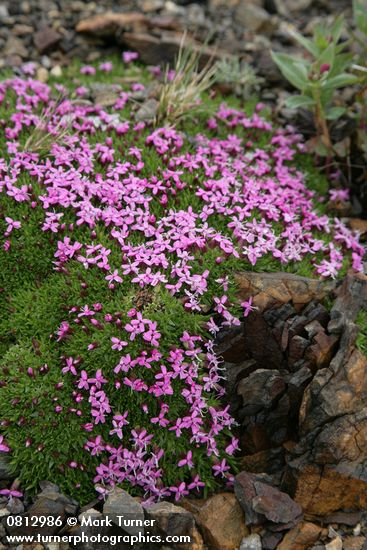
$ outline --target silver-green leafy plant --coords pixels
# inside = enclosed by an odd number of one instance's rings
[[[259,88],[264,79],[258,76],[255,70],[252,66],[236,57],[226,57],[217,61],[216,66],[216,75],[218,83],[228,85],[232,92],[237,96],[244,100],[249,99]]]
[[[360,89],[356,95],[356,99],[359,109],[357,117],[358,124],[357,137],[357,142],[359,147],[363,152],[366,159],[367,157],[367,0],[353,0],[353,16],[355,29],[351,34],[357,46],[357,55],[354,63],[352,67],[355,72],[360,76]]]
[[[299,90],[299,94],[289,98],[286,103],[288,107],[296,109],[302,107],[310,109],[313,113],[318,139],[317,153],[329,156],[333,154],[333,149],[328,122],[340,118],[346,111],[345,107],[334,105],[334,93],[337,89],[358,83],[361,78],[351,72],[352,66],[353,54],[346,51],[347,42],[340,41],[344,23],[344,18],[340,15],[331,26],[319,25],[315,28],[313,39],[309,39],[293,29],[290,33],[306,51],[308,55],[300,58],[281,53],[272,52],[272,57],[282,73],[289,82]]]

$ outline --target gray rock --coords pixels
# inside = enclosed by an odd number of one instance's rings
[[[4,51],[5,56],[18,56],[22,58],[27,58],[28,54],[27,50],[20,39],[14,36],[10,36],[7,41],[5,46]]]
[[[165,501],[163,501],[152,505],[146,509],[146,517],[155,521],[155,525],[161,533],[167,536],[182,535],[190,535],[195,526],[194,518],[191,512],[181,507]]]
[[[284,16],[289,17],[290,13],[295,13],[304,10],[308,9],[312,4],[313,0],[273,0],[277,10],[280,15]]]
[[[12,514],[19,515],[17,514],[22,514],[24,511],[24,505],[22,501],[18,498],[14,497],[9,500],[9,501],[7,505],[7,510]]]
[[[258,369],[240,382],[237,389],[237,393],[243,398],[243,406],[242,411],[244,415],[252,415],[258,413],[260,410],[272,407],[273,403],[285,391],[285,384],[283,378],[278,370],[274,370]]]
[[[51,27],[45,27],[40,30],[34,35],[34,43],[39,53],[44,53],[54,48],[60,41],[62,37],[56,30]]]
[[[9,17],[9,13],[8,8],[6,5],[6,4],[1,3],[0,6],[0,19],[6,18]]]
[[[140,503],[125,491],[119,488],[115,488],[108,496],[107,500],[104,505],[103,511],[112,521],[118,525],[118,522],[115,516],[124,516],[123,521],[125,523],[120,525],[125,531],[131,535],[139,535],[140,532],[144,532],[144,527],[132,524],[133,520],[140,520],[144,522],[144,512]]]
[[[153,121],[157,115],[157,111],[159,103],[156,99],[152,98],[146,100],[138,110],[135,114],[135,120],[140,121]]]
[[[241,544],[239,550],[262,550],[262,545],[260,536],[257,534],[253,534],[244,538],[241,542]]]
[[[243,471],[235,477],[234,488],[235,494],[245,513],[246,521],[246,525],[261,524],[267,521],[271,523],[271,530],[276,531],[291,528],[301,521],[302,517],[302,509],[289,495],[263,481],[260,475],[256,475]]]
[[[235,13],[235,20],[239,23],[243,25],[247,30],[254,32],[260,31],[262,29],[269,23],[270,17],[269,13],[261,7],[254,5],[250,4],[246,1],[242,1],[238,6]]]

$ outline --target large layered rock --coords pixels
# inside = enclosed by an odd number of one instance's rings
[[[279,545],[278,544],[277,550],[305,550],[306,548],[310,548],[318,541],[323,530],[320,526],[310,522],[301,522],[287,533],[286,534]]]
[[[232,412],[240,424],[239,435],[244,456],[241,463],[245,469],[256,473],[267,472],[301,506],[307,517],[311,518],[342,510],[357,510],[367,507],[367,359],[356,347],[357,328],[355,321],[358,312],[367,307],[367,277],[361,274],[350,274],[338,285],[281,273],[274,274],[246,273],[237,276],[240,299],[247,300],[251,295],[256,309],[233,332],[227,331],[218,341],[218,349],[225,359],[226,389]],[[337,298],[330,312],[320,302],[333,291]]]
[[[241,540],[249,533],[245,521],[245,517],[240,505],[237,501],[234,493],[221,493],[211,497],[205,501],[186,500],[182,505],[192,512],[203,536],[205,544],[212,550],[232,550],[239,547]]]
[[[339,349],[328,367],[318,370],[305,391],[300,409],[299,424],[300,441],[292,450],[288,459],[286,482],[294,497],[302,506],[306,513],[313,515],[322,515],[344,508],[356,509],[367,507],[367,358],[355,346],[357,331],[354,321],[359,310],[367,308],[367,277],[362,275],[347,276],[338,292],[338,297],[331,311],[331,319],[328,325],[328,331],[340,337]]]
[[[332,281],[322,281],[318,279],[313,279],[282,272],[267,273],[245,272],[237,273],[236,282],[239,288],[238,296],[241,300],[245,300],[250,297],[254,297],[254,305],[258,307],[262,311],[275,305],[279,305],[292,302],[296,309],[302,308],[313,300],[320,301],[324,299],[335,287],[336,283]]]
[[[302,509],[296,502],[291,499],[289,495],[270,485],[264,482],[262,477],[244,471],[236,476],[234,487],[236,496],[245,513],[246,521],[247,525],[267,524],[268,528],[274,531],[280,531],[296,526],[302,519]]]
[[[204,544],[201,536],[196,527],[195,519],[192,513],[184,508],[165,501],[163,501],[152,505],[146,509],[146,518],[155,523],[149,529],[150,532],[159,534],[164,537],[186,536],[190,536],[190,543],[182,543],[178,546],[183,550],[204,550]]]
[[[232,412],[241,424],[240,436],[242,448],[246,453],[255,455],[268,449],[280,448],[286,441],[298,438],[298,416],[305,389],[316,371],[329,363],[338,345],[339,335],[331,333],[326,329],[331,315],[319,301],[329,295],[335,284],[282,273],[269,274],[246,273],[237,276],[240,300],[247,300],[251,295],[256,309],[235,330],[223,332],[218,340],[218,352],[225,358],[226,388]]]

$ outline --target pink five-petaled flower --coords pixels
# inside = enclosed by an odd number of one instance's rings
[[[238,446],[239,441],[237,438],[233,437],[232,436],[231,443],[226,447],[225,451],[228,455],[232,455],[236,452],[235,451],[239,449],[239,444]]]
[[[345,201],[349,200],[350,193],[349,189],[331,189],[329,192],[330,198],[332,201],[336,201],[340,200],[341,201]]]
[[[122,283],[123,281],[122,277],[119,274],[118,269],[115,269],[112,273],[106,276],[105,279],[110,283],[115,282]]]
[[[189,492],[186,488],[186,484],[185,482],[181,482],[178,486],[174,486],[170,487],[171,492],[175,493],[175,501],[178,501],[183,497],[189,494]]]
[[[95,75],[96,73],[96,69],[92,66],[88,65],[84,65],[86,66],[81,67],[80,72],[81,74],[86,75]]]
[[[193,479],[191,483],[188,485],[188,489],[191,490],[195,489],[199,490],[200,488],[205,486],[205,482],[204,484],[200,479],[198,475],[196,475]]]
[[[194,464],[192,460],[192,452],[191,450],[187,453],[186,457],[178,462],[178,467],[182,467],[186,465],[187,465],[189,469],[193,468],[194,466]]]
[[[257,309],[257,307],[252,305],[253,301],[253,297],[250,297],[247,301],[241,302],[241,307],[245,308],[243,313],[244,317],[247,317],[250,313],[251,312]]]
[[[127,64],[137,59],[138,59],[139,55],[137,52],[131,51],[124,51],[122,55],[123,62]]]
[[[113,419],[112,423],[114,427],[115,428],[108,433],[111,435],[116,434],[120,440],[121,439],[123,438],[122,429],[124,426],[129,424],[128,420],[127,422],[128,411],[126,411],[123,415],[119,414],[114,416]]]
[[[9,217],[5,217],[5,220],[7,224],[5,235],[6,236],[10,235],[11,232],[15,229],[20,229],[21,227],[21,223],[20,221],[16,221]]]
[[[120,338],[115,337],[111,337],[112,346],[111,347],[112,350],[116,350],[120,351],[124,348],[122,347],[126,347],[128,344],[127,342],[119,339]]]
[[[113,68],[113,66],[112,62],[104,62],[99,65],[99,70],[106,72],[111,72]]]
[[[5,452],[5,453],[10,451],[10,447],[5,443],[4,438],[3,436],[0,436],[0,452]]]
[[[66,365],[62,370],[62,374],[67,374],[65,373],[69,372],[75,376],[77,376],[77,372],[75,366],[75,361],[72,357],[68,357],[67,359],[66,357]]]
[[[213,466],[214,476],[222,475],[222,477],[225,477],[225,474],[230,468],[227,463],[225,459],[223,459],[220,463]]]
[[[3,495],[9,498],[15,497],[17,498],[21,498],[23,497],[23,493],[20,491],[13,489],[1,489],[0,491],[0,495]]]
[[[88,382],[95,385],[97,387],[96,388],[100,389],[102,386],[102,384],[106,384],[108,381],[108,380],[104,378],[101,368],[96,371],[95,377],[93,378],[88,379]]]
[[[92,456],[100,454],[105,448],[104,444],[103,443],[102,438],[99,434],[94,440],[90,440],[85,444],[85,448],[90,451]]]

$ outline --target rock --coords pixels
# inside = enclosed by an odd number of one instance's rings
[[[149,519],[154,520],[160,531],[166,535],[172,535],[189,534],[193,529],[195,525],[194,515],[183,507],[180,507],[165,501],[163,501],[146,508],[146,514]]]
[[[1,3],[0,6],[0,20],[5,19],[9,17],[9,13],[8,8],[5,3]]]
[[[343,548],[343,544],[342,540],[340,536],[338,536],[329,543],[328,542],[325,546],[325,550],[342,550]]]
[[[363,548],[364,543],[365,545],[367,539],[363,536],[348,536],[344,538],[343,539],[343,550],[362,550]]]
[[[279,14],[286,17],[289,17],[289,15],[300,11],[307,10],[310,6],[314,0],[273,0],[274,3]]]
[[[243,398],[243,406],[241,409],[241,413],[247,416],[255,415],[264,408],[271,408],[274,403],[285,390],[285,384],[283,379],[278,370],[273,370],[259,369],[252,373],[246,378],[240,381],[237,388],[237,393]]]
[[[317,301],[321,301],[332,292],[335,287],[335,282],[317,280],[286,273],[279,272],[273,273],[265,273],[248,272],[237,274],[235,279],[238,286],[238,297],[242,302],[253,296],[253,305],[259,308],[261,312],[273,306],[279,306],[287,303],[292,302],[296,309],[298,310],[313,300]]]
[[[144,512],[140,503],[125,491],[119,488],[115,487],[113,491],[109,493],[108,497],[103,507],[103,512],[108,516],[118,525],[118,521],[113,517],[119,515],[124,516],[124,520],[140,520],[144,521]],[[124,523],[123,529],[131,535],[137,535],[144,530],[142,527],[134,525],[130,526]]]
[[[24,515],[28,517],[39,516],[47,516],[60,517],[63,522],[66,518],[65,504],[53,498],[49,498],[41,494],[31,506]],[[29,521],[29,525],[17,526],[16,525],[10,526],[6,525],[7,532],[11,535],[32,535],[37,536],[40,527],[34,526]],[[44,525],[42,528],[42,535],[53,535],[60,530],[60,526],[54,525]]]
[[[62,37],[59,32],[57,32],[54,28],[46,26],[37,32],[34,36],[34,43],[39,53],[43,54],[49,51],[57,46],[60,41]]]
[[[263,531],[262,536],[262,543],[264,550],[275,550],[280,542],[282,538],[282,534],[281,532],[277,532],[265,531],[265,534]]]
[[[166,14],[162,14],[160,15],[154,16],[150,18],[148,24],[149,28],[176,31],[183,31],[182,26],[180,22],[174,15]],[[193,6],[197,6],[194,3]]]
[[[34,30],[34,28],[32,26],[23,24],[18,24],[13,27],[12,31],[15,36],[24,36],[28,35],[33,34]]]
[[[186,500],[183,505],[192,512],[203,536],[205,544],[212,550],[232,550],[240,545],[241,541],[248,533],[248,529],[246,528],[244,514],[233,493],[222,493],[214,495],[205,501]]]
[[[139,27],[147,25],[147,18],[144,14],[137,12],[121,13],[109,12],[103,14],[97,15],[79,22],[76,27],[76,31],[82,33],[86,33],[101,37],[107,37],[119,30],[122,30]]]
[[[165,501],[161,501],[145,509],[146,517],[150,520],[154,520],[154,525],[149,529],[153,532],[157,532],[165,537],[170,536],[178,536],[185,535],[190,536],[190,543],[186,544],[181,544],[183,550],[202,550],[204,547],[203,541],[200,534],[195,527],[195,520],[193,514],[184,508]]]
[[[349,225],[353,231],[359,231],[360,233],[365,234],[367,233],[367,220],[363,219],[354,218],[350,218],[349,221]]]
[[[354,346],[358,330],[354,322],[359,310],[367,308],[367,277],[361,274],[347,276],[337,290],[337,299],[330,313],[330,320],[327,327],[328,332],[340,338],[339,349],[327,367],[319,369],[305,391],[299,413],[299,425],[300,441],[287,459],[288,464],[285,478],[285,486],[304,509],[305,513],[320,516],[342,509],[356,510],[363,509],[367,502],[367,480],[365,475],[367,464],[367,358]]]
[[[234,487],[236,496],[245,513],[246,521],[246,525],[260,524],[265,523],[267,519],[273,525],[273,530],[279,530],[289,528],[294,526],[302,520],[302,509],[296,502],[291,499],[289,495],[263,482],[259,476],[243,471],[235,477]]]
[[[313,363],[318,368],[328,367],[329,364],[332,358],[337,344],[339,339],[336,335],[327,335],[321,326],[321,330],[313,337],[313,344],[309,348],[305,354],[305,358]]]
[[[269,48],[264,48],[256,51],[256,67],[258,75],[265,80],[267,86],[270,86],[272,84],[283,88],[288,86],[288,82],[283,76],[279,69],[273,60],[271,56]],[[264,95],[266,93],[264,90]]]
[[[142,121],[151,122],[155,120],[157,114],[159,103],[156,99],[152,98],[148,98],[136,112],[134,116],[136,121]]]
[[[48,81],[49,77],[49,73],[47,69],[43,67],[39,67],[37,70],[36,77],[40,82],[45,83]]]
[[[100,512],[92,508],[84,511],[78,517],[80,524],[67,528],[65,535],[66,534],[71,537],[80,537],[78,544],[78,550],[95,550],[96,546],[96,542],[93,542],[93,537],[104,537],[98,544],[98,550],[108,550],[111,546],[108,541],[111,540],[111,536],[123,536],[124,532],[115,525],[111,526],[103,524],[104,515]],[[97,520],[98,525],[88,525],[89,517],[93,520]],[[127,548],[123,543],[120,543],[115,547],[120,548]],[[142,550],[141,545],[137,544],[137,550]]]
[[[50,71],[51,76],[58,78],[62,77],[63,73],[62,69],[60,65],[55,65]]]
[[[0,505],[0,518],[9,516],[10,515],[10,511],[7,508],[5,504],[4,505]]]
[[[340,511],[329,515],[324,518],[325,524],[330,524],[334,523],[349,526],[356,526],[361,520],[362,516],[362,512],[346,512]]]
[[[28,54],[28,52],[23,43],[20,39],[14,36],[9,36],[5,45],[3,55],[6,56],[18,56],[21,58],[27,58]]]
[[[337,471],[335,467],[325,466],[320,466],[315,464],[309,463],[302,464],[302,459],[296,459],[288,463],[285,480],[285,486],[291,493],[294,499],[302,508],[305,514],[315,516],[321,517],[341,509],[365,509],[367,506],[367,491],[366,482],[361,479],[343,474]]]
[[[283,354],[272,330],[266,322],[264,317],[260,312],[254,311],[249,317],[244,320],[244,347],[249,350],[252,358],[256,360],[259,367],[277,369],[283,364]],[[264,346],[264,341],[266,341],[268,345]]]
[[[114,84],[104,84],[96,83],[91,85],[91,90],[94,103],[99,105],[103,107],[108,107],[114,105],[118,99],[121,91],[121,86]]]
[[[261,7],[247,2],[242,0],[239,4],[235,12],[234,16],[236,21],[242,25],[248,30],[252,32],[259,32],[269,25],[270,16],[268,12]]]
[[[240,545],[239,550],[262,550],[261,538],[258,534],[254,533],[246,537],[242,540]]]
[[[304,550],[305,548],[309,548],[318,541],[322,532],[322,528],[314,523],[306,522],[301,522],[287,533],[286,534],[279,545],[278,544],[277,550]]]
[[[143,13],[149,13],[159,11],[163,9],[164,7],[164,0],[141,0],[139,3],[139,7],[140,7]]]
[[[124,33],[121,37],[122,42],[128,48],[139,53],[139,58],[148,65],[163,65],[166,63],[173,63],[179,51],[183,36],[182,33],[178,33],[166,32],[159,37],[152,34],[140,32],[133,32],[131,33]],[[211,61],[215,61],[221,57],[225,52],[219,54],[217,50],[201,44],[188,37],[187,36],[186,41],[194,51],[198,51],[201,55],[200,60],[200,67]]]
[[[275,474],[282,471],[285,463],[284,458],[284,448],[274,448],[272,449],[267,449],[250,455],[246,455],[241,458],[241,468],[252,473],[259,473],[266,472],[270,474]]]
[[[22,501],[18,498],[14,497],[9,500],[9,501],[7,505],[7,509],[11,514],[18,515],[23,513],[24,511],[24,505]]]

